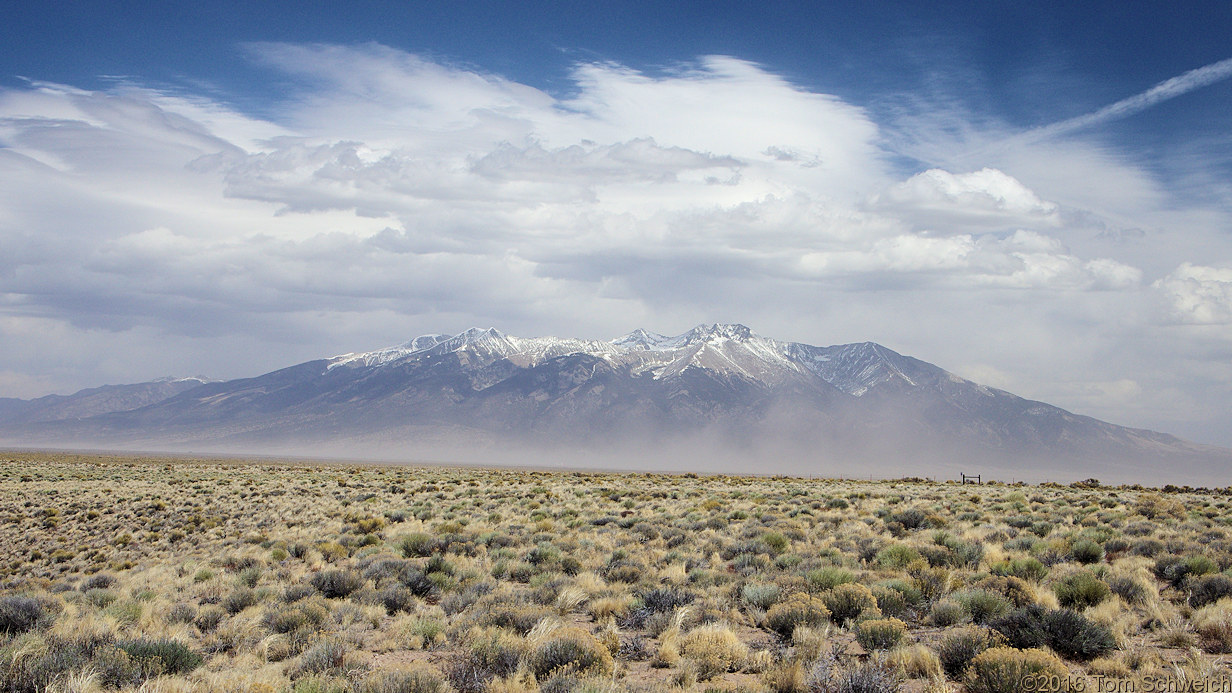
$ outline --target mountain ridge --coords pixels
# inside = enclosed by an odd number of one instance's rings
[[[612,464],[699,471],[781,471],[785,473],[830,473],[852,468],[918,473],[963,467],[1115,478],[1173,475],[1178,480],[1222,481],[1232,459],[1229,451],[1188,443],[1168,434],[1117,426],[967,380],[939,367],[870,341],[822,347],[767,338],[740,324],[714,322],[672,337],[640,329],[608,341],[550,337],[519,338],[494,328],[472,328],[455,335],[425,334],[396,346],[314,360],[250,378],[206,383],[116,403],[113,409],[83,416],[51,418],[54,408],[43,410],[44,421],[8,402],[0,406],[0,441],[54,444],[66,441],[244,452],[338,450],[342,456],[425,457],[496,463],[575,456]]]

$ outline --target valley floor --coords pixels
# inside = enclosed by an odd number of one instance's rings
[[[243,691],[873,691],[1164,690],[1232,690],[1232,546],[1229,542],[1230,498],[1217,491],[884,481],[281,463],[10,452],[0,459],[0,693],[50,690]]]

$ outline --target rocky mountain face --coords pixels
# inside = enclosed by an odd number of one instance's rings
[[[1187,443],[1165,434],[1117,426],[968,381],[937,367],[870,342],[824,347],[766,339],[743,325],[702,325],[675,337],[639,330],[609,342],[554,338],[518,338],[493,329],[472,329],[457,335],[426,335],[395,347],[308,362],[253,378],[221,382],[181,381],[103,388],[51,401],[0,401],[0,440],[14,443],[293,454],[638,469],[873,476],[913,475],[948,478],[960,470],[1003,478],[1071,480],[1093,476],[1106,480],[1227,485],[1232,452]]]

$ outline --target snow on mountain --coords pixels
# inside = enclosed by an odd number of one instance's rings
[[[1187,469],[1191,479],[1218,479],[1232,462],[1228,451],[1204,449],[1163,434],[1116,426],[965,380],[936,366],[870,342],[823,346],[773,340],[739,324],[703,324],[673,337],[640,329],[610,341],[550,337],[522,338],[491,328],[473,328],[454,335],[427,334],[396,346],[303,363],[251,378],[209,383],[191,379],[106,388],[28,402],[0,400],[0,442],[55,445],[74,440],[100,445],[320,453],[328,445],[349,457],[362,445],[380,457],[472,453],[477,461],[495,460],[516,446],[525,451],[570,448],[587,459],[596,454],[631,455],[649,465],[705,466],[719,454],[737,471],[814,470],[820,458],[837,465],[892,463],[931,473],[966,463],[1018,472],[1025,465],[1045,465],[1059,473],[1143,479],[1157,469]]]
[[[656,379],[673,378],[689,368],[703,368],[716,373],[735,375],[768,385],[775,385],[809,372],[844,392],[858,397],[883,384],[897,381],[913,387],[917,384],[908,373],[925,365],[871,342],[824,347],[767,339],[742,324],[701,324],[677,336],[668,336],[640,329],[607,342],[553,337],[525,338],[508,335],[494,328],[472,328],[453,336],[434,334],[420,336],[400,345],[364,353],[347,354],[333,358],[327,367],[373,367],[446,354],[458,354],[476,368],[504,359],[522,368],[535,366],[549,359],[574,354],[584,354],[603,359],[616,367],[627,367],[634,376],[648,375]],[[932,375],[942,375],[960,381],[958,377],[931,366]]]

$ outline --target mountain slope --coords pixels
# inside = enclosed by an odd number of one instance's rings
[[[186,391],[199,387],[208,381],[201,378],[166,379],[127,385],[109,385],[82,390],[70,395],[50,395],[31,400],[0,399],[0,421],[6,424],[59,421],[74,419],[82,419],[114,412],[129,411],[156,403]]]
[[[1172,483],[1226,484],[1229,452],[1190,444],[1168,435],[1116,426],[962,379],[938,367],[870,342],[821,347],[764,338],[743,325],[701,325],[683,334],[667,336],[639,330],[611,341],[515,337],[493,329],[471,329],[454,336],[427,335],[394,347],[308,362],[253,378],[203,384],[133,407],[115,408],[72,420],[62,414],[38,420],[37,408],[0,409],[0,433],[6,441],[380,457],[402,459],[419,456],[478,462],[520,462],[719,471],[948,476],[958,470],[995,471],[1019,478],[1101,478],[1148,481],[1166,474]]]

